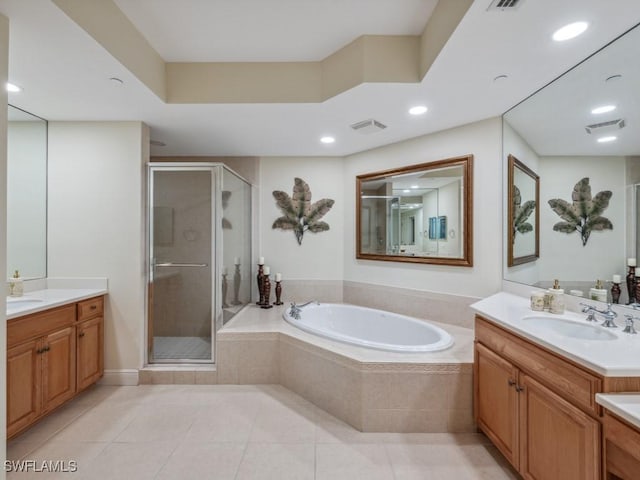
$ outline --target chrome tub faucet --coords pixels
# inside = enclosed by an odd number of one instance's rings
[[[293,301],[290,305],[289,315],[293,318],[297,320],[300,320],[301,309],[305,307],[310,304],[314,304],[319,305],[321,304],[316,300],[313,300],[300,305],[298,305],[294,302]]]

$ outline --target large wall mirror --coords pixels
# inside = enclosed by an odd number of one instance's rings
[[[8,105],[7,154],[7,270],[10,275],[17,269],[23,278],[46,278],[47,225],[47,121],[10,105]]]
[[[426,263],[461,266],[472,266],[472,185],[473,155],[460,157],[356,176],[356,244],[356,258],[362,259],[418,263]]]
[[[550,84],[516,106],[503,116],[503,150],[505,169],[510,155],[518,159],[524,167],[539,176],[539,230],[540,240],[539,257],[525,263],[510,262],[506,247],[504,279],[543,288],[550,287],[557,278],[566,293],[588,297],[589,289],[600,279],[610,292],[612,279],[620,277],[622,292],[619,303],[628,303],[628,294],[625,282],[629,263],[634,263],[640,255],[638,244],[638,209],[640,195],[640,27],[636,26]],[[508,233],[513,225],[506,224],[505,242],[509,241]],[[510,198],[505,195],[505,212]]]

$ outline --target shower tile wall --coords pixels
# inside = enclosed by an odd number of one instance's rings
[[[211,216],[210,177],[199,172],[182,172],[178,175],[156,175],[155,202],[156,207],[155,218],[161,220],[155,227],[156,263],[167,262],[206,263],[210,266],[203,268],[156,268],[154,288],[155,307],[154,312],[154,336],[178,336],[211,337],[211,305],[209,301],[201,301],[211,297],[211,263],[210,254],[212,241],[210,220]],[[208,224],[202,224],[202,218],[210,219]],[[170,204],[174,207],[162,207]],[[188,275],[191,281],[185,281]]]

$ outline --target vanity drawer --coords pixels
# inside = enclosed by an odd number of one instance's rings
[[[570,402],[595,416],[599,415],[600,409],[595,400],[595,394],[602,391],[602,382],[599,377],[574,365],[562,358],[512,334],[476,315],[475,335],[476,340],[515,364],[519,368],[540,381],[556,393]]]
[[[104,309],[104,304],[103,297],[102,296],[89,299],[84,301],[78,302],[78,313],[77,318],[78,322],[98,316],[102,316]]]
[[[10,347],[26,340],[38,337],[46,334],[50,332],[73,324],[76,318],[75,303],[58,308],[56,308],[9,320],[7,324],[7,345]]]

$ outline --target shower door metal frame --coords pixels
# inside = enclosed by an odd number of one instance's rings
[[[215,248],[222,241],[222,232],[221,223],[215,220],[222,217],[222,170],[224,166],[220,163],[178,162],[149,162],[147,170],[146,243],[147,252],[146,259],[146,270],[145,349],[144,359],[145,365],[154,364],[201,364],[208,365],[215,364],[216,350],[215,346],[216,334],[216,326],[218,319],[222,317],[218,285],[216,279],[220,278],[219,265],[221,265],[221,248]],[[152,306],[150,296],[152,292],[154,275],[153,222],[153,216],[152,212],[154,188],[153,175],[155,171],[206,171],[211,173],[211,190],[213,207],[211,211],[211,236],[212,240],[211,251],[211,335],[212,353],[211,358],[206,360],[190,359],[173,359],[161,360],[153,359],[153,339],[151,325]]]

